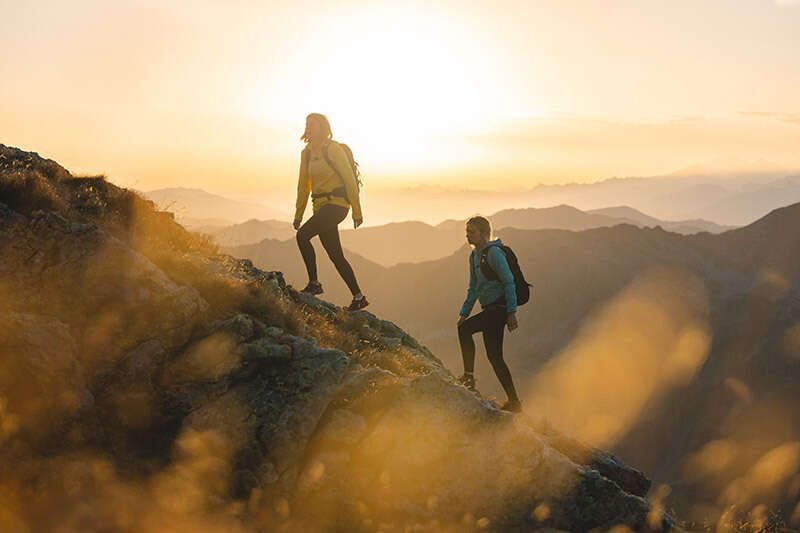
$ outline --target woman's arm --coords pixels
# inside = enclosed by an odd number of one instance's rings
[[[354,221],[363,221],[359,195],[359,188],[351,166],[346,154],[339,144],[332,141],[329,145],[329,155],[334,168],[343,180],[348,200],[352,207],[352,215]]]
[[[306,162],[307,152],[307,148],[301,152],[301,160],[299,172],[295,217],[295,221],[301,221],[308,201],[308,198],[311,188],[310,178],[307,171],[308,167]]]
[[[465,301],[464,302],[460,311],[460,316],[465,318],[469,316],[477,298],[476,287],[477,282],[472,264],[472,254],[471,254],[468,261],[469,267],[469,285]]]

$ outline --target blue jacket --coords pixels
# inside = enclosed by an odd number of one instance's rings
[[[515,312],[517,307],[515,281],[504,253],[499,246],[503,244],[499,238],[474,249],[469,256],[470,278],[467,295],[460,312],[461,316],[466,317],[470,314],[477,298],[483,306],[493,303],[505,295],[507,313]],[[498,274],[498,280],[488,280],[480,269],[480,255],[485,246],[490,246],[487,256],[488,265]]]

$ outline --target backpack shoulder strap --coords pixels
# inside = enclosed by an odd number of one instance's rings
[[[487,246],[481,251],[480,260],[480,267],[486,277],[490,279],[496,279],[497,275],[496,271],[491,266],[488,261],[488,254],[490,249],[494,247],[498,247],[502,250],[502,246],[495,244]]]
[[[305,166],[305,170],[306,176],[310,175],[309,167],[310,163],[310,148],[307,143],[301,152],[301,165]]]
[[[340,145],[339,144],[336,140],[331,139],[322,145],[322,153],[326,160],[327,161],[329,161],[329,149],[332,144]]]
[[[500,249],[501,251],[505,253],[504,247],[500,245],[496,244],[492,244],[487,246],[481,251],[481,257],[482,261],[484,261],[488,259],[488,254],[490,249],[495,247]]]
[[[344,180],[342,176],[331,160],[328,152],[329,144],[337,142],[335,141],[331,140],[323,145],[322,150],[323,156],[326,162],[334,171],[339,178],[344,184]]]

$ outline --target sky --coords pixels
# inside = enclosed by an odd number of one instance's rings
[[[273,191],[295,188],[305,114],[314,111],[329,115],[335,137],[351,145],[370,185],[389,188],[421,184],[463,188],[492,189],[599,180],[611,177],[656,175],[715,160],[768,161],[772,166],[800,167],[800,0],[609,1],[533,0],[389,2],[371,1],[99,1],[95,0],[23,2],[0,0],[0,143],[39,152],[79,174],[104,173],[115,183],[144,190],[173,186],[196,187],[235,197],[261,198]]]

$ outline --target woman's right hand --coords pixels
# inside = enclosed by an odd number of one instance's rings
[[[300,228],[301,224],[301,220],[295,219],[293,222],[293,227],[296,231],[297,230]]]

